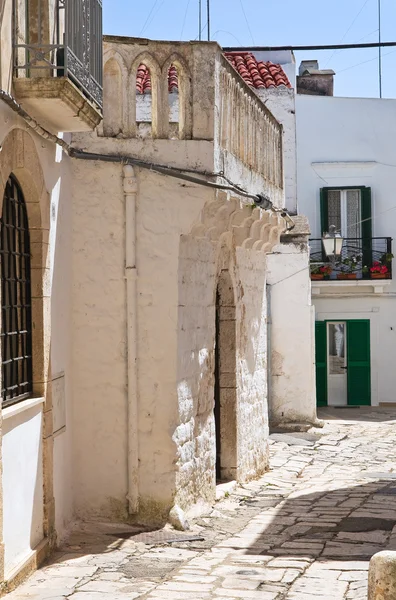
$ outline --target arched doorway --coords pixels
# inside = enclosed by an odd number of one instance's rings
[[[237,437],[238,433],[237,420],[236,358],[236,315],[234,290],[231,278],[228,270],[222,270],[219,277],[216,293],[216,318],[215,357],[214,408],[216,439],[216,481],[230,481],[236,479],[238,463],[237,456]]]

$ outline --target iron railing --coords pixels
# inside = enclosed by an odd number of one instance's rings
[[[325,255],[321,239],[312,239],[309,241],[310,251],[310,267],[312,279],[328,279],[332,280],[341,279],[392,279],[392,238],[386,237],[382,238],[376,237],[374,238],[344,238],[341,256],[334,261],[332,261]]]
[[[102,108],[103,98],[102,0],[55,0],[54,15],[48,14],[48,0],[26,0],[26,7],[24,11],[18,10],[19,2],[14,0],[14,72],[16,77],[69,77],[89,99]]]

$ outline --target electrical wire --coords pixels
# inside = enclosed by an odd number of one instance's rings
[[[202,27],[201,32],[200,30],[200,34],[197,35],[194,39],[194,41],[197,41],[200,36],[200,42],[201,40],[202,34],[205,30],[207,27],[207,23],[205,23]]]
[[[241,43],[239,39],[232,33],[229,31],[221,29],[217,29],[212,36],[213,38],[215,37],[217,33],[225,33],[229,35],[235,39],[238,43],[239,44],[241,45]]]
[[[375,57],[361,62],[341,70],[337,71],[337,75],[338,74],[343,72],[371,62],[378,61],[378,56]],[[381,56],[383,58],[392,54],[396,52],[396,50],[394,50],[392,51],[387,53]]]
[[[363,5],[359,11],[349,27],[341,39],[339,43],[340,44],[342,43],[357,20],[370,0],[365,0],[364,4]],[[336,50],[332,53],[332,54],[327,62],[326,61],[325,67],[328,65],[335,54]]]
[[[180,36],[180,41],[182,41],[182,39],[186,22],[188,11],[190,4],[191,0],[188,0],[184,16],[181,33]]]
[[[146,30],[150,27],[156,16],[157,16],[161,9],[165,1],[166,0],[162,0],[162,1],[159,6],[158,6],[156,11],[152,16],[149,22],[146,27]]]
[[[375,34],[379,32],[378,28],[358,39],[355,43],[357,44],[363,40],[364,40]],[[341,49],[335,50],[331,58],[336,55],[343,51],[342,47]],[[326,66],[330,61],[331,60],[327,61]]]
[[[146,26],[157,4],[159,0],[154,0],[154,1],[147,17],[144,23],[140,32],[139,36],[141,36],[146,28]]]
[[[249,33],[253,43],[255,46],[255,41],[248,21],[244,6],[243,1],[244,0],[239,0],[240,5],[242,10]]]

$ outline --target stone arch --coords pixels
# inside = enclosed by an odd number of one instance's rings
[[[270,252],[273,247],[279,243],[280,236],[286,229],[286,223],[279,213],[270,213],[259,208],[244,204],[235,198],[228,199],[227,194],[221,192],[211,201],[206,203],[202,211],[200,220],[192,227],[191,234],[195,237],[208,239],[212,241],[218,241],[225,232],[232,232],[233,243],[236,247],[251,248],[258,251]]]
[[[127,104],[128,92],[127,88],[128,72],[123,58],[117,51],[111,50],[104,55],[104,76],[103,91],[104,97],[103,102],[104,108],[103,131],[105,137],[115,137],[120,134],[125,132],[127,128]]]
[[[147,52],[143,52],[137,56],[131,66],[129,74],[129,99],[130,131],[134,131],[134,135],[136,135],[136,84],[137,70],[141,64],[145,65],[150,71],[151,79],[152,107],[152,116],[151,129],[153,138],[160,138],[165,137],[164,132],[166,129],[166,120],[163,108],[163,90],[161,84],[161,69],[158,62],[153,55]]]
[[[44,535],[53,543],[55,534],[52,462],[53,444],[52,407],[51,403],[50,344],[51,323],[50,304],[49,250],[50,198],[46,190],[42,168],[33,138],[25,131],[15,127],[7,136],[2,144],[2,151],[0,155],[0,197],[2,203],[6,182],[11,174],[15,177],[23,193],[27,211],[30,235],[31,267],[32,333],[33,361],[33,396],[44,397],[43,455],[44,483],[43,491],[44,511]]]
[[[192,110],[191,87],[191,76],[189,66],[183,57],[174,52],[166,61],[163,66],[161,79],[163,88],[167,92],[163,96],[164,99],[168,100],[168,77],[169,69],[173,66],[177,68],[179,96],[179,139],[191,139],[192,133]],[[166,102],[166,107],[168,111],[168,102]]]
[[[217,265],[217,276],[215,288],[215,344],[214,377],[214,407],[216,450],[216,480],[221,481],[227,481],[236,480],[238,476],[238,423],[237,364],[237,320],[236,316],[237,304],[237,294],[232,272],[232,261],[229,235],[225,233],[219,243],[219,251]]]

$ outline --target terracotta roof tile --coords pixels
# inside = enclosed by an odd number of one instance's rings
[[[259,89],[284,86],[291,88],[290,82],[281,65],[269,62],[257,61],[253,54],[249,52],[226,52],[225,57],[238,72],[249,86]]]
[[[290,82],[281,65],[269,62],[257,61],[253,54],[246,52],[228,52],[224,55],[230,63],[242,77],[249,86],[255,89],[272,88],[283,86],[291,88]],[[151,93],[151,78],[149,69],[142,63],[138,68],[136,82],[136,89],[139,94],[144,94]],[[178,77],[177,68],[173,65],[169,68],[168,79],[168,88],[170,93],[178,92]]]
[[[144,94],[151,93],[151,79],[150,72],[147,66],[142,63],[138,68],[137,72],[136,83],[136,89],[139,94]],[[170,93],[178,91],[178,77],[177,68],[173,65],[169,68],[168,77],[168,87]]]

